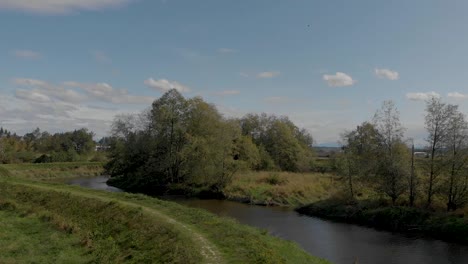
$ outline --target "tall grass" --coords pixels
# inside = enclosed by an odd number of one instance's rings
[[[7,171],[9,175],[16,177],[38,180],[53,180],[77,177],[96,176],[103,174],[103,163],[99,162],[64,162],[62,163],[40,163],[4,164],[0,165],[0,176],[2,175],[2,171]]]
[[[270,205],[293,206],[298,206],[329,198],[338,191],[337,185],[340,185],[335,175],[324,173],[300,173],[278,172],[245,172],[239,174],[234,177],[232,183],[228,185],[224,192],[228,199],[243,201],[255,204]]]

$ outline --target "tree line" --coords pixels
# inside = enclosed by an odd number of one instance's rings
[[[19,136],[15,133],[10,132],[2,127],[0,130],[0,163],[18,163],[33,162],[37,163],[54,162],[62,162],[87,160],[95,149],[95,143],[93,139],[94,133],[89,131],[85,128],[77,130],[61,133],[56,133],[52,134],[46,131],[42,131],[38,128],[29,133],[27,133],[23,136]]]
[[[137,116],[127,115],[117,117],[113,124],[110,160],[106,167],[107,172],[112,176],[111,182],[117,186],[130,190],[158,193],[174,190],[180,190],[192,192],[207,191],[213,193],[221,193],[223,189],[231,180],[233,174],[240,170],[281,170],[298,172],[310,170],[313,165],[312,137],[305,129],[300,129],[286,117],[262,114],[249,114],[241,118],[225,118],[218,111],[215,106],[206,102],[200,97],[186,99],[177,90],[170,90],[153,102],[152,107]]]
[[[432,206],[435,198],[445,202],[448,211],[454,210],[468,204],[468,124],[465,115],[459,110],[457,105],[448,104],[435,97],[427,101],[425,111],[426,144],[427,158],[415,158],[413,140],[404,138],[405,129],[400,122],[399,113],[392,101],[385,101],[372,120],[364,122],[351,131],[346,132],[342,135],[343,151],[335,158],[337,171],[346,182],[347,189],[351,198],[356,197],[356,187],[371,189],[390,198],[393,204],[405,197],[409,206],[414,206],[417,199],[428,208]],[[407,145],[411,145],[410,150]]]

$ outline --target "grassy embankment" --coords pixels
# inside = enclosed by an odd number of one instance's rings
[[[320,201],[297,209],[298,212],[305,214],[334,220],[363,225],[385,230],[409,233],[417,233],[441,239],[463,243],[468,243],[468,217],[461,211],[452,213],[440,212],[435,212],[418,208],[403,206],[389,206],[388,201],[368,200],[360,200],[352,202],[339,199],[327,199],[329,200]]]
[[[0,165],[0,176],[2,171],[7,172],[12,176],[34,180],[49,181],[58,181],[69,178],[78,177],[91,177],[100,175],[104,172],[103,163],[99,162],[64,162],[62,163],[36,163],[8,164],[4,164]]]
[[[62,250],[70,250],[70,262],[75,259],[77,263],[84,262],[116,263],[123,262],[143,263],[147,262],[158,263],[328,263],[310,256],[293,243],[284,241],[269,235],[257,229],[240,225],[233,220],[220,218],[201,210],[188,208],[171,202],[167,202],[141,195],[103,192],[55,183],[51,183],[18,178],[10,175],[20,175],[19,172],[5,170],[5,167],[0,167],[0,216],[8,215],[9,221],[15,224],[32,221],[31,228],[37,228],[45,233],[30,234],[33,241],[46,236],[56,236],[57,240],[64,241]],[[61,256],[39,248],[41,243],[32,243],[29,247],[38,254],[37,258],[45,263],[57,260]],[[14,227],[10,227],[7,232],[17,232]],[[6,261],[11,256],[5,255]],[[3,231],[0,234],[10,235]]]

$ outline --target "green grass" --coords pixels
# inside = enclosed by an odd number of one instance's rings
[[[46,181],[51,180],[57,180],[78,177],[97,176],[103,174],[103,163],[99,162],[65,162],[61,163],[36,163],[8,164],[4,164],[0,165],[0,176],[7,175],[23,178]]]
[[[294,243],[275,238],[255,228],[241,225],[234,220],[221,218],[202,210],[185,207],[175,203],[160,200],[142,195],[103,192],[55,183],[51,183],[8,177],[0,181],[0,204],[8,205],[21,214],[43,219],[64,232],[80,239],[80,247],[85,247],[93,262],[106,263],[120,263],[124,262],[141,263],[304,263],[329,263],[307,254]]]
[[[46,223],[37,218],[21,216],[12,211],[4,211],[0,210],[0,263],[88,263],[90,260],[86,248],[79,246],[80,242],[76,236],[61,232],[48,223]]]
[[[277,172],[245,172],[239,174],[234,177],[232,182],[226,188],[224,193],[228,199],[242,201],[255,204],[289,206],[294,207],[303,205],[329,198],[338,191],[336,176],[325,173],[299,173]]]

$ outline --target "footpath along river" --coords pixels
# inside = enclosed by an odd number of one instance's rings
[[[207,210],[218,215],[237,219],[240,223],[266,229],[273,235],[296,242],[312,255],[327,259],[334,263],[341,264],[350,264],[357,260],[361,264],[468,264],[468,246],[410,235],[381,231],[370,228],[324,220],[313,217],[303,216],[290,209],[275,207],[266,207],[250,205],[230,201],[216,200],[185,199],[178,197],[170,197],[169,199],[184,205]],[[68,183],[94,189],[112,191],[122,191],[106,184],[107,178],[103,176],[91,178],[80,178],[72,180]]]

